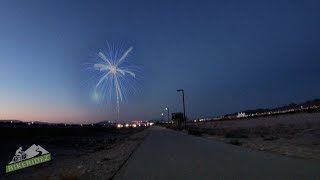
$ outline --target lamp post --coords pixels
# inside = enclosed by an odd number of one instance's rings
[[[165,109],[167,112],[168,120],[168,124],[170,120],[169,116],[170,118],[169,113],[169,108],[167,106]]]
[[[183,104],[183,119],[185,123],[185,129],[186,127],[186,122],[185,109],[185,105],[184,94],[184,90],[182,89],[178,89],[177,92],[182,92]]]
[[[162,117],[161,119],[163,122],[164,118],[164,113],[161,113],[161,117]]]

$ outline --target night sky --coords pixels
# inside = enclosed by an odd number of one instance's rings
[[[320,1],[269,0],[265,1],[197,1],[175,0],[143,1],[79,1],[41,1],[21,1],[7,0],[0,3],[0,119],[17,119],[29,121],[65,122],[70,123],[96,122],[103,120],[116,120],[116,113],[114,109],[104,104],[98,104],[92,100],[88,83],[90,76],[81,66],[90,59],[90,54],[104,47],[107,42],[133,42],[134,52],[131,59],[141,67],[143,75],[138,95],[128,97],[127,101],[121,104],[120,117],[122,121],[159,119],[166,106],[172,111],[182,111],[181,95],[176,90],[183,87],[186,94],[186,113],[189,118],[214,117],[222,114],[249,109],[280,106],[293,102],[300,102],[320,97],[320,10]]]

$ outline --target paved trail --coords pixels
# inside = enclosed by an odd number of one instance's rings
[[[132,180],[137,179],[141,180],[168,179],[181,179],[185,180],[190,179],[208,179],[212,180],[217,179],[242,179],[246,180],[253,179],[278,179],[282,180],[289,179],[306,179],[311,180],[316,179],[320,179],[320,162],[301,160],[275,155],[268,153],[255,151],[199,137],[192,136],[160,127],[152,127],[150,134],[133,155],[126,164],[115,177],[115,179],[128,179]]]

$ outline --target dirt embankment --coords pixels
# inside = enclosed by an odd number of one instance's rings
[[[0,175],[0,179],[4,178],[5,179],[111,179],[113,176],[148,134],[148,129],[140,128],[131,129],[113,130],[100,129],[92,130],[87,130],[91,133],[82,133],[70,135],[60,135],[42,136],[34,137],[30,142],[26,140],[19,140],[25,144],[34,143],[43,147],[50,152],[52,156],[52,160],[48,162],[9,173]],[[8,146],[19,146],[19,143],[11,141],[11,143],[7,143]]]
[[[187,127],[189,134],[206,137],[235,145],[238,145],[262,151],[267,151],[297,158],[320,160],[320,113],[301,113],[299,114],[294,114],[265,117],[233,120],[192,123],[189,123]],[[170,128],[181,130],[184,126],[170,125]]]

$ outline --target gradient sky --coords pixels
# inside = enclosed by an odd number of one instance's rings
[[[280,106],[293,102],[299,102],[320,97],[320,10],[320,1],[295,1],[291,0],[259,1],[255,0],[249,1],[189,1],[183,0],[135,1],[131,0],[123,1],[82,1],[78,0],[70,1],[51,1],[35,0],[21,1],[9,0],[0,3],[0,119],[15,119],[40,121],[76,123],[116,120],[116,112],[106,106],[92,102],[88,84],[89,74],[83,70],[81,65],[90,59],[90,54],[103,47],[107,41],[119,42],[128,41],[134,42],[134,55],[132,59],[143,68],[143,77],[139,95],[128,97],[128,101],[121,104],[121,120],[142,120],[157,119],[167,105],[173,111],[182,111],[181,95],[176,92],[177,87],[185,89],[187,115],[191,118],[210,117],[247,109]]]

